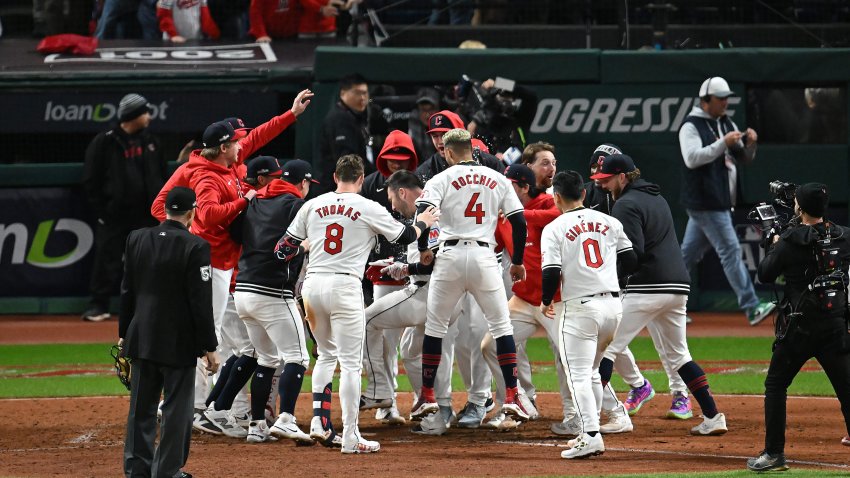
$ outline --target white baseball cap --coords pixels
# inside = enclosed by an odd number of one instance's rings
[[[726,80],[721,77],[708,77],[702,84],[699,90],[699,97],[701,98],[705,96],[714,96],[720,98],[725,98],[734,94],[731,90]]]

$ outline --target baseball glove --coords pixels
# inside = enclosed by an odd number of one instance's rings
[[[116,372],[116,374],[121,383],[129,390],[131,389],[131,360],[124,355],[121,347],[117,345],[113,345],[111,348],[110,354],[114,360],[114,365]]]

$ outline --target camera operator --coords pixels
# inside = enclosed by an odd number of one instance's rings
[[[486,80],[479,85],[465,75],[458,86],[459,113],[469,118],[468,130],[486,142],[495,156],[509,164],[516,162],[526,145],[526,133],[533,119],[537,104],[537,96],[532,90],[516,84],[513,80],[499,78]]]
[[[847,430],[850,435],[850,342],[847,319],[847,269],[850,262],[850,230],[824,219],[828,203],[826,185],[808,182],[796,190],[795,213],[799,215],[801,224],[773,237],[766,256],[758,265],[758,278],[765,283],[773,282],[782,274],[786,280],[780,315],[777,322],[773,354],[765,382],[765,449],[759,456],[748,460],[748,468],[752,471],[782,471],[788,468],[784,454],[786,417],[786,401],[787,389],[801,368],[813,356],[824,369],[839,399]]]

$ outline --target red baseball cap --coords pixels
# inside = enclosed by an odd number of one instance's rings
[[[427,133],[444,133],[456,128],[465,129],[465,125],[459,116],[455,113],[448,110],[442,110],[431,115],[429,119],[429,128]]]

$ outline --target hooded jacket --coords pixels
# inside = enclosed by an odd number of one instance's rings
[[[192,232],[206,240],[211,246],[211,267],[222,270],[229,270],[236,266],[240,252],[240,246],[231,239],[228,228],[230,224],[248,205],[248,200],[243,197],[242,183],[239,179],[236,165],[225,167],[200,156],[197,150],[192,152],[186,170],[191,189],[195,191],[197,198],[196,218],[192,226]]]
[[[680,147],[683,160],[682,203],[687,209],[698,210],[728,210],[733,207],[738,194],[737,165],[749,162],[755,157],[756,144],[751,144],[746,147],[742,141],[730,148],[726,147],[724,136],[729,132],[738,130],[737,126],[727,115],[714,119],[700,107],[695,106],[680,127],[679,136]],[[727,151],[737,164],[726,164]]]
[[[283,180],[275,179],[259,190],[257,195],[245,211],[241,225],[242,253],[239,259],[235,291],[248,292],[278,298],[294,298],[294,289],[303,261],[303,254],[284,264],[276,257],[274,251],[276,245],[304,203],[300,191],[293,185]]]
[[[385,207],[392,213],[392,209],[385,188],[386,179],[392,174],[386,164],[390,160],[385,157],[388,154],[409,154],[412,159],[408,160],[407,169],[413,173],[418,165],[418,160],[412,140],[407,134],[398,130],[394,130],[387,137],[383,147],[376,160],[376,166],[377,170],[366,177],[360,194],[379,203]]]
[[[634,252],[638,255],[639,268],[629,279],[626,289],[627,293],[643,293],[688,294],[690,278],[685,265],[675,231],[671,212],[668,203],[660,194],[660,186],[641,179],[638,179],[625,187],[621,195],[614,204],[611,215],[623,224],[624,231],[632,243]]]
[[[609,192],[596,184],[595,181],[590,181],[584,184],[585,188],[586,194],[583,204],[585,208],[593,209],[606,214],[611,215],[611,211],[614,202]]]
[[[535,306],[539,306],[541,302],[542,290],[542,265],[541,238],[543,228],[555,219],[561,214],[555,205],[553,196],[545,193],[541,193],[526,204],[524,212],[527,228],[527,233],[523,264],[526,269],[526,280],[514,283],[512,289],[514,294],[525,301]],[[496,232],[497,243],[501,243],[507,252],[507,257],[511,257],[513,253],[512,234],[512,227],[509,221],[502,219],[497,224]],[[560,301],[560,286],[553,299],[556,303]]]
[[[238,178],[244,178],[246,174],[245,159],[264,146],[296,121],[295,115],[289,110],[284,113],[273,118],[259,126],[251,130],[247,136],[238,141],[241,148],[238,161]],[[168,192],[175,187],[190,187],[189,166],[188,162],[179,166],[161,189],[151,205],[150,212],[157,220],[162,221],[166,219],[165,208],[165,202]],[[199,154],[201,150],[195,150],[192,154]]]
[[[844,309],[831,312],[821,311],[815,293],[808,291],[808,286],[818,274],[818,270],[814,253],[816,242],[822,236],[826,237],[826,229],[824,223],[811,226],[803,225],[786,230],[781,236],[780,240],[771,246],[758,266],[757,272],[759,280],[764,283],[772,283],[781,275],[785,276],[784,295],[783,301],[791,304],[793,310],[803,313],[804,320],[801,326],[809,329],[827,326],[827,321],[814,320],[823,318],[839,319],[843,325]],[[833,247],[837,245],[842,263],[841,267],[846,274],[850,263],[850,229],[830,222],[830,235]]]

